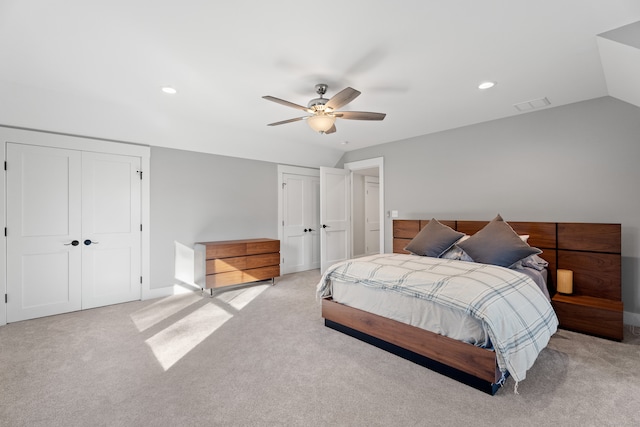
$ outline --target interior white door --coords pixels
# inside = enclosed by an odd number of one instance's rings
[[[141,299],[141,188],[139,174],[140,158],[32,145],[7,143],[7,321],[12,322],[110,304]]]
[[[350,258],[350,170],[320,167],[320,212],[321,234],[321,272],[325,271],[331,264]]]
[[[311,196],[308,206],[309,209],[308,214],[309,222],[313,228],[308,233],[311,247],[310,252],[310,262],[309,269],[318,269],[321,265],[321,245],[320,238],[321,234],[320,211],[320,178],[316,175],[309,180]]]
[[[365,251],[367,255],[380,253],[380,224],[379,201],[379,184],[376,177],[365,177]]]
[[[82,230],[82,309],[136,300],[141,298],[141,277],[140,252],[141,248],[140,163],[140,158],[122,155],[82,152],[82,159]]]
[[[281,250],[283,260],[282,267],[284,274],[319,268],[319,251],[320,247],[319,236],[319,177],[314,176],[291,174],[283,174],[283,238]]]
[[[8,143],[7,150],[7,321],[11,322],[77,310],[81,308],[81,185],[81,153],[77,151]]]

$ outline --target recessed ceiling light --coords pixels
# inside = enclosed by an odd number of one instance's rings
[[[484,90],[489,89],[495,86],[496,84],[496,82],[492,82],[488,81],[481,83],[478,87],[479,89]]]
[[[177,92],[177,90],[175,88],[167,86],[161,88],[164,93],[171,94],[176,94]]]

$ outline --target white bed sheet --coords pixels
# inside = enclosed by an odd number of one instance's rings
[[[489,336],[482,322],[458,310],[429,301],[391,292],[386,292],[356,283],[332,280],[332,296],[335,301],[351,307],[392,319],[458,340],[482,347],[490,346]],[[384,292],[384,298],[379,297],[380,292]]]

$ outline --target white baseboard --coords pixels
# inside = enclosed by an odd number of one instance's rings
[[[152,289],[144,290],[141,300],[146,300],[165,297],[170,296],[174,294],[173,290],[173,286],[169,286],[165,287]]]
[[[628,312],[625,311],[623,314],[623,323],[629,325],[637,326],[640,327],[640,313],[636,313]]]
[[[169,296],[191,292],[201,292],[201,288],[196,285],[192,284],[182,283],[176,283],[175,285],[169,286],[147,290],[143,293],[142,300],[146,300],[158,298],[163,298]]]

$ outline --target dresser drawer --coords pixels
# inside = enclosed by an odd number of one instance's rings
[[[250,255],[279,252],[280,246],[279,240],[263,239],[257,239],[255,240],[250,240],[223,242],[218,242],[206,244],[206,258],[208,259],[225,258]]]
[[[218,243],[216,244],[212,244],[206,245],[206,259],[226,258],[246,255],[246,243]]]
[[[249,255],[269,253],[274,253],[279,252],[280,248],[280,240],[266,240],[263,241],[248,242],[246,246],[246,254]]]
[[[279,253],[274,253],[238,257],[213,259],[206,261],[206,268],[207,274],[214,274],[238,270],[242,270],[277,265],[279,264]]]
[[[243,270],[239,270],[215,274],[209,275],[206,276],[206,288],[217,288],[242,283],[246,283],[270,279],[280,276],[279,265]]]

